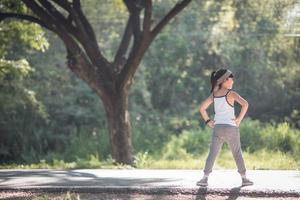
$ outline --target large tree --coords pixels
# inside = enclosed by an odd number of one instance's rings
[[[81,4],[80,0],[22,0],[21,2],[30,10],[21,13],[11,12],[3,9],[5,4],[9,4],[14,1],[6,1],[1,5],[0,14],[0,21],[10,18],[24,20],[36,23],[58,35],[65,44],[67,53],[67,65],[76,75],[87,83],[96,93],[102,101],[106,111],[110,136],[110,141],[112,149],[112,157],[118,162],[128,164],[132,164],[132,155],[131,132],[130,118],[128,110],[128,95],[134,75],[145,53],[156,36],[161,32],[165,25],[189,4],[192,0],[182,0],[176,3],[165,16],[156,23],[152,20],[152,0],[124,0],[124,4],[126,5],[129,15],[122,39],[113,60],[109,61],[103,54],[97,43],[95,33],[91,25],[82,10]]]

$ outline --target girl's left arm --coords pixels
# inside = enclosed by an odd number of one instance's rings
[[[238,102],[241,106],[241,110],[238,116],[235,120],[238,126],[239,126],[245,115],[248,109],[249,105],[247,101],[236,92],[232,92],[232,93],[234,100]]]
[[[201,103],[199,107],[199,111],[201,114],[201,115],[204,120],[205,121],[209,120],[210,121],[206,124],[210,127],[213,128],[214,124],[214,122],[212,119],[211,121],[206,110],[213,102],[213,95],[211,94],[210,96]]]

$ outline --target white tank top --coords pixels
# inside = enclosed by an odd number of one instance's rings
[[[231,120],[237,118],[235,117],[234,106],[230,105],[227,99],[227,96],[230,91],[230,90],[223,96],[214,96],[214,94],[213,93],[214,103],[214,108],[215,114],[214,119],[215,123],[213,124],[228,124],[233,126],[237,126],[234,120]]]

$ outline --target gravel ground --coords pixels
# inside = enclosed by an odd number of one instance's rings
[[[259,197],[233,196],[206,195],[205,196],[179,195],[156,195],[126,194],[106,194],[84,193],[80,194],[76,193],[52,193],[46,194],[26,192],[0,192],[0,199],[3,200],[62,200],[157,200],[215,200],[300,200],[300,197]]]

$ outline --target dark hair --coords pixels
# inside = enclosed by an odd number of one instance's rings
[[[226,73],[227,69],[218,69],[217,71],[213,71],[211,74],[211,91],[212,93],[214,89],[217,85],[217,80]],[[220,85],[219,86],[220,88]]]

